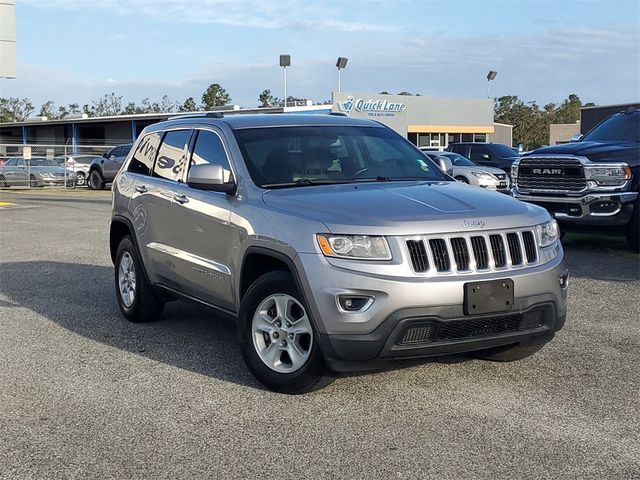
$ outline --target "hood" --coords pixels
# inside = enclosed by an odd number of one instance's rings
[[[454,166],[454,171],[459,170],[463,170],[466,172],[470,172],[474,171],[483,172],[489,173],[494,175],[507,173],[501,169],[493,167],[479,166]]]
[[[356,234],[404,235],[525,227],[542,223],[550,218],[548,213],[542,208],[518,201],[506,195],[455,182],[430,183],[426,182],[391,182],[377,183],[309,186],[272,190],[263,195],[263,200],[269,207],[324,223],[331,233]]]
[[[570,155],[583,156],[594,162],[628,162],[630,166],[637,165],[640,161],[640,144],[634,142],[614,143],[580,141],[578,142],[571,142],[559,145],[540,148],[523,156],[523,158],[532,155]]]

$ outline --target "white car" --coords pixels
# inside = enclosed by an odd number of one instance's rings
[[[453,177],[460,182],[469,184],[492,190],[508,193],[510,192],[510,179],[506,172],[500,169],[493,167],[481,166],[469,159],[457,153],[444,151],[446,152],[423,152],[429,157],[434,160],[438,157],[443,157],[447,158],[451,161],[453,168]]]

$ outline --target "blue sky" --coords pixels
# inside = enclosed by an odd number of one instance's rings
[[[500,72],[492,85],[493,96],[512,94],[541,103],[562,101],[570,92],[600,104],[640,100],[640,1],[556,1],[436,1],[262,0],[16,0],[18,79],[0,79],[0,96],[30,97],[37,106],[49,99],[63,105],[76,100],[82,105],[110,91],[123,96],[125,101],[158,100],[164,94],[179,102],[192,95],[198,101],[207,85],[216,81],[226,88],[234,103],[248,107],[256,106],[259,93],[265,88],[282,97],[282,70],[277,66],[279,53],[292,55],[292,66],[288,71],[288,94],[320,101],[329,99],[336,84],[335,59],[341,55],[350,59],[343,77],[343,91],[408,91],[433,96],[458,97],[481,97],[486,95],[486,73],[490,68]]]

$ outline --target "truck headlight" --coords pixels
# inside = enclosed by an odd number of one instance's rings
[[[518,161],[514,161],[511,166],[511,178],[513,179],[517,178],[519,163]]]
[[[588,165],[584,167],[585,179],[595,181],[598,185],[609,186],[623,185],[626,182],[631,179],[632,175],[630,167],[625,162],[620,164],[606,165],[607,164],[593,165]]]
[[[549,246],[553,244],[558,240],[559,236],[559,231],[557,223],[554,219],[547,222],[536,226],[536,229],[539,243],[541,247],[545,247]]]
[[[341,235],[322,235],[318,234],[317,239],[318,243],[324,255],[333,257],[346,258],[354,258],[372,260],[391,260],[391,254],[386,239],[381,236]]]
[[[482,172],[472,171],[471,173],[475,176],[481,179],[486,180],[494,180],[494,178],[491,174],[484,172]]]

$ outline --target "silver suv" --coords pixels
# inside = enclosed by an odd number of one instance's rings
[[[147,127],[136,142],[114,182],[110,245],[119,307],[126,318],[136,323],[158,319],[166,300],[180,298],[198,302],[238,318],[241,350],[249,369],[267,388],[297,394],[319,386],[325,367],[340,371],[367,369],[391,359],[468,352],[479,358],[501,361],[519,360],[541,349],[565,323],[568,276],[556,224],[542,208],[454,181],[406,139],[376,122],[333,115],[205,115],[173,119]]]

